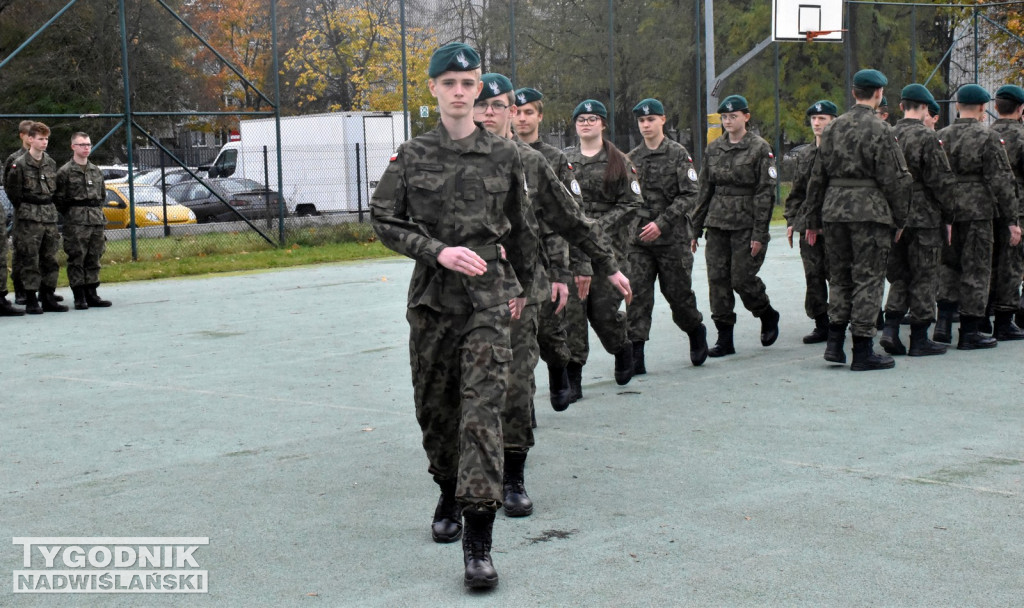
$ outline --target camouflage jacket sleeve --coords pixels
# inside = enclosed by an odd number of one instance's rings
[[[953,198],[956,191],[956,176],[952,171],[947,158],[938,137],[933,134],[926,139],[922,138],[921,145],[922,172],[921,179],[922,186],[937,204],[943,224],[952,224],[954,217],[955,206]]]
[[[547,277],[549,282],[569,283],[573,276],[570,269],[570,253],[567,241],[556,233],[552,231],[541,236],[542,246],[546,254],[546,263]]]
[[[1012,225],[1017,225],[1018,219],[1018,204],[1016,192],[1016,183],[1003,141],[997,133],[990,131],[990,144],[985,147],[983,167],[984,180],[990,190],[995,201],[997,221]]]
[[[804,200],[801,206],[800,216],[796,223],[802,224],[805,230],[820,230],[822,226],[822,210],[825,193],[828,187],[828,178],[823,158],[831,149],[831,142],[829,136],[829,127],[826,127],[821,139],[821,143],[814,156],[808,176]]]
[[[761,139],[761,148],[759,156],[759,176],[754,195],[754,214],[751,239],[765,244],[770,240],[769,228],[775,203],[776,189],[776,180],[777,176],[774,159],[774,155],[769,144]]]
[[[690,229],[691,238],[696,239],[701,237],[704,229],[704,222],[707,216],[715,189],[714,183],[709,179],[707,158],[701,168],[698,181],[699,185],[696,199],[694,205],[687,218]]]
[[[879,142],[879,150],[876,156],[875,173],[875,178],[889,204],[895,228],[903,228],[906,224],[911,196],[912,180],[905,159],[890,126],[886,123],[879,122],[884,128],[884,136]]]
[[[53,196],[53,202],[60,212],[64,213],[67,207],[72,201],[72,197],[69,191],[71,186],[69,178],[69,174],[70,168],[68,163],[57,170],[56,179],[56,184]]]
[[[21,176],[21,168],[13,163],[13,160],[9,159],[4,167],[4,181],[3,186],[6,194],[12,205],[16,207],[20,206],[22,198],[21,193],[23,180]]]
[[[633,220],[636,214],[643,206],[643,200],[635,166],[623,154],[627,169],[626,177],[620,182],[618,191],[615,197],[616,203],[613,208],[599,217],[598,222],[601,228],[607,232],[614,233]]]
[[[800,151],[796,159],[796,166],[794,178],[791,190],[785,201],[784,216],[788,225],[798,231],[802,231],[803,225],[801,214],[801,208],[807,194],[807,186],[817,149],[813,143]]]
[[[527,214],[533,214],[528,198],[528,190],[523,163],[518,150],[514,150],[513,159],[510,174],[511,185],[505,203],[505,214],[511,224],[511,229],[507,243],[507,257],[513,268],[525,294],[529,294],[533,288],[534,274],[539,261],[540,241],[537,233]]]
[[[679,231],[686,231],[686,222],[687,214],[693,209],[698,193],[698,179],[696,170],[693,165],[692,157],[681,149],[677,162],[675,174],[678,191],[669,205],[658,217],[656,222],[662,230],[669,228]]]

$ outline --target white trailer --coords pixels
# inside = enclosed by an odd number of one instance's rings
[[[240,121],[239,140],[225,144],[211,165],[209,178],[234,176],[252,179],[282,193],[292,215],[353,212],[367,210],[370,196],[387,166],[391,155],[404,140],[406,116],[403,112],[343,112],[281,118],[281,158],[283,187],[278,187],[275,123],[274,117]]]

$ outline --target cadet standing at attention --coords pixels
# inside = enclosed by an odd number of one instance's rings
[[[77,311],[94,307],[109,307],[112,303],[99,297],[97,290],[99,285],[100,261],[105,250],[105,238],[104,233],[106,221],[102,208],[105,197],[104,179],[101,170],[89,161],[92,143],[87,133],[77,132],[71,136],[72,158],[57,171],[54,202],[63,217],[63,236],[64,248],[67,255],[67,275],[74,297],[74,306]]]
[[[504,450],[503,505],[506,515],[513,517],[529,516],[533,511],[533,503],[525,489],[525,463],[529,449],[535,445],[531,422],[535,389],[534,371],[539,359],[538,318],[542,303],[552,301],[552,292],[548,286],[547,265],[550,259],[548,245],[559,251],[566,243],[560,236],[556,242],[551,237],[557,233],[563,235],[587,253],[597,267],[626,298],[627,302],[631,299],[629,280],[618,270],[611,243],[594,221],[584,218],[576,203],[555,174],[542,154],[523,142],[517,141],[529,188],[531,219],[541,238],[540,260],[530,293],[520,318],[512,321],[511,334],[513,357],[505,406],[502,413]],[[513,101],[513,85],[505,75],[489,73],[482,76],[483,88],[474,105],[474,119],[490,132],[510,140],[512,117],[518,110]],[[567,400],[558,404],[568,406]]]
[[[625,155],[608,139],[603,136],[607,114],[605,106],[597,100],[585,100],[578,105],[572,114],[580,144],[568,152],[569,161],[574,167],[586,216],[595,219],[604,232],[611,237],[617,259],[625,263],[632,219],[642,204],[641,190],[636,178],[636,171]],[[567,317],[567,330],[572,358],[569,368],[570,381],[577,396],[582,394],[582,369],[589,353],[588,321],[597,334],[605,350],[615,357],[614,376],[617,384],[624,385],[633,377],[632,344],[628,340],[626,314],[619,310],[624,296],[607,281],[591,282],[589,277],[577,283],[577,301],[571,297]]]
[[[697,173],[690,155],[682,145],[665,137],[664,126],[666,121],[664,108],[660,101],[651,98],[640,101],[633,109],[644,142],[629,152],[629,158],[637,168],[643,196],[643,206],[639,212],[629,252],[629,272],[636,300],[628,309],[629,337],[633,347],[634,374],[646,374],[644,346],[650,335],[654,302],[654,286],[656,279],[671,309],[674,323],[688,335],[691,364],[695,366],[703,364],[708,355],[706,329],[692,289],[693,254],[690,250],[686,215],[693,207],[697,192]]]
[[[990,302],[995,318],[993,337],[1000,341],[1024,339],[1024,332],[1018,325],[1023,321],[1018,311],[1021,300],[1021,283],[1024,272],[1024,244],[1010,245],[1010,233],[1003,227],[1009,219],[1000,215],[996,221],[994,236],[994,248],[995,252]],[[999,118],[990,126],[1003,140],[1016,183],[1018,227],[1024,222],[1024,153],[1024,126],[1021,121],[1024,110],[1024,89],[1015,85],[1005,85],[996,90],[994,105]],[[1012,320],[1015,312],[1018,316],[1016,325]]]
[[[923,356],[945,354],[946,346],[929,340],[927,331],[934,319],[937,282],[942,246],[948,244],[953,216],[953,197],[956,181],[936,133],[922,122],[929,113],[928,104],[934,100],[931,93],[921,84],[910,84],[902,89],[900,105],[903,115],[893,129],[913,180],[911,198],[906,226],[899,240],[894,243],[888,257],[887,276],[890,286],[885,306],[885,325],[879,343],[889,355]],[[909,353],[899,337],[899,330],[902,319],[909,311],[911,332]]]
[[[69,309],[60,303],[55,294],[59,272],[57,256],[59,245],[59,235],[57,227],[58,214],[52,200],[56,184],[56,164],[46,152],[50,130],[44,123],[36,122],[29,128],[29,149],[10,164],[5,177],[5,190],[16,211],[16,221],[13,240],[17,249],[15,254],[21,261],[21,280],[26,296],[26,312],[30,314],[41,314],[45,311],[52,312],[65,312]]]
[[[22,316],[25,314],[23,310],[11,304],[6,297],[8,293],[7,289],[8,279],[8,245],[7,222],[7,212],[5,206],[0,205],[0,316]]]
[[[7,175],[13,165],[15,160],[27,151],[29,147],[29,131],[35,121],[30,120],[24,120],[19,123],[19,136],[22,146],[7,157],[3,167],[1,186],[6,183]],[[16,243],[13,242],[11,272],[11,277],[15,292],[15,303],[25,305],[26,297],[21,281],[21,264]],[[14,226],[17,222],[17,213],[14,213]],[[15,237],[15,232],[12,226],[12,242]]]
[[[805,146],[796,158],[797,166],[791,191],[785,202],[784,216],[787,221],[787,238],[790,248],[793,244],[794,233],[799,241],[799,249],[803,265],[806,285],[805,300],[805,312],[815,323],[814,329],[802,339],[804,344],[814,344],[826,341],[828,328],[828,266],[823,234],[818,236],[816,243],[812,247],[804,236],[805,226],[802,210],[802,205],[806,196],[806,188],[824,129],[838,116],[838,109],[830,100],[820,100],[806,110],[815,139],[814,144]]]
[[[763,346],[771,346],[778,339],[780,315],[771,305],[764,283],[757,275],[764,261],[769,237],[769,228],[775,197],[776,170],[771,145],[746,129],[750,118],[747,100],[738,94],[725,97],[718,108],[725,134],[709,144],[699,178],[700,188],[697,202],[689,217],[692,228],[691,252],[696,252],[698,239],[706,229],[706,255],[711,312],[718,334],[717,343],[709,349],[709,357],[719,357],[734,354],[733,332],[736,321],[734,292],[739,294],[744,307],[761,321],[760,339]]]
[[[910,185],[905,161],[889,125],[875,118],[874,111],[882,98],[887,80],[881,72],[868,69],[854,74],[852,91],[856,104],[825,129],[808,185],[804,211],[808,242],[813,245],[822,229],[827,233],[826,250],[830,271],[829,313],[830,325],[824,358],[829,362],[846,363],[843,346],[847,324],[851,326],[854,344],[851,370],[858,371],[893,368],[894,359],[873,351],[873,341],[884,289],[887,256],[894,238],[892,228],[897,227],[896,240],[906,220]]]
[[[416,410],[431,473],[441,490],[431,530],[435,542],[453,542],[462,536],[465,569],[464,584],[471,588],[493,588],[499,581],[491,557],[492,527],[502,500],[503,448],[501,420],[512,358],[509,323],[525,303],[523,294],[531,291],[539,244],[527,218],[529,212],[523,167],[516,144],[487,132],[473,122],[474,102],[481,90],[479,54],[465,43],[449,43],[434,51],[429,63],[429,91],[438,101],[440,120],[435,130],[403,143],[393,156],[371,199],[371,222],[384,245],[416,260],[408,294],[407,320],[410,326],[410,353]]]
[[[1005,150],[999,135],[980,122],[985,116],[985,106],[990,100],[990,94],[978,84],[967,84],[957,91],[958,120],[937,133],[943,142],[952,170],[956,174],[955,211],[951,242],[943,254],[938,297],[938,319],[933,336],[934,341],[951,343],[952,315],[960,310],[960,329],[957,349],[971,350],[997,347],[997,339],[981,333],[980,327],[985,315],[992,273],[994,229],[1008,232],[1009,246],[1018,246],[1022,232],[1017,223],[1017,205],[1014,179]]]

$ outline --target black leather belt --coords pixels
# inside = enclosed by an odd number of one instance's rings
[[[829,180],[829,186],[852,188],[857,187],[878,188],[878,184],[875,179],[865,178],[834,178]]]

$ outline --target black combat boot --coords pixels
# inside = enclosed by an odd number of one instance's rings
[[[633,375],[646,375],[644,352],[645,341],[634,341],[632,344],[633,370]]]
[[[947,344],[951,344],[952,340],[952,329],[953,317],[957,307],[956,303],[945,301],[939,301],[938,306],[937,318],[931,339],[937,342]]]
[[[847,360],[844,349],[846,330],[846,324],[830,324],[828,328],[826,348],[824,354],[824,360],[835,363],[845,364]]]
[[[44,311],[49,312],[66,312],[69,310],[67,306],[60,303],[56,298],[54,288],[45,288],[41,287],[39,293],[39,300]]]
[[[1003,341],[1024,340],[1024,331],[1017,325],[1013,321],[1013,312],[995,312],[995,326],[993,336],[997,341]]]
[[[869,337],[863,337],[853,336],[853,360],[851,366],[851,371],[866,371],[873,370],[890,369],[895,367],[895,362],[891,356],[878,354],[873,351],[873,339]]]
[[[828,317],[825,312],[814,317],[815,325],[814,329],[808,334],[804,336],[802,340],[804,344],[815,344],[827,341],[828,333]]]
[[[549,387],[550,401],[552,406],[555,411],[565,411],[573,401],[573,391],[566,367],[554,366],[548,363]]]
[[[38,299],[35,291],[26,290],[24,293],[26,302],[25,307],[25,312],[32,315],[43,314],[44,311]]]
[[[707,339],[707,328],[702,322],[697,328],[687,332],[690,344],[690,358],[693,366],[700,366],[705,362],[709,354]]]
[[[73,293],[74,307],[77,310],[85,310],[89,308],[89,305],[86,301],[85,290],[85,286],[72,286],[71,288]]]
[[[24,316],[25,311],[12,305],[6,298],[7,292],[0,292],[0,317]]]
[[[911,325],[910,348],[909,346],[908,356],[924,356],[945,354],[947,351],[947,345],[937,343],[928,339],[927,331],[930,323],[913,323]]]
[[[450,543],[459,539],[463,534],[462,507],[455,499],[456,487],[456,479],[440,481],[435,479],[442,490],[435,511],[431,528],[432,539],[438,543]]]
[[[85,295],[86,301],[90,307],[109,307],[113,304],[110,301],[103,299],[97,294],[97,289],[100,283],[95,283],[85,286]]]
[[[994,348],[998,345],[997,339],[979,332],[980,318],[961,314],[959,337],[957,350],[972,350]]]
[[[527,451],[505,450],[504,455],[503,496],[503,506],[507,517],[523,517],[531,515],[533,511],[533,504],[525,489],[524,472]]]
[[[886,313],[885,325],[879,343],[886,352],[891,355],[907,355],[907,349],[900,339],[899,334],[900,322],[903,315],[900,313]]]
[[[465,520],[465,533],[463,537],[463,544],[465,571],[464,580],[465,586],[472,589],[489,589],[498,586],[498,575],[494,567],[491,557],[492,536],[493,524],[495,517],[495,513],[475,510],[466,510],[464,514]]]
[[[715,345],[708,350],[708,357],[722,357],[728,355],[735,354],[735,350],[733,341],[734,325],[718,321],[714,321],[718,333],[718,337]]]
[[[618,385],[624,385],[628,383],[634,375],[633,345],[627,341],[614,355],[615,359],[614,374],[615,380]]]
[[[583,398],[582,387],[582,371],[583,365],[575,362],[571,362],[567,364],[566,369],[569,380],[570,387],[572,392],[571,403],[574,403]]]
[[[769,306],[767,310],[759,315],[761,322],[761,328],[760,339],[763,346],[767,347],[775,343],[779,335],[779,326],[780,314],[776,310]]]

